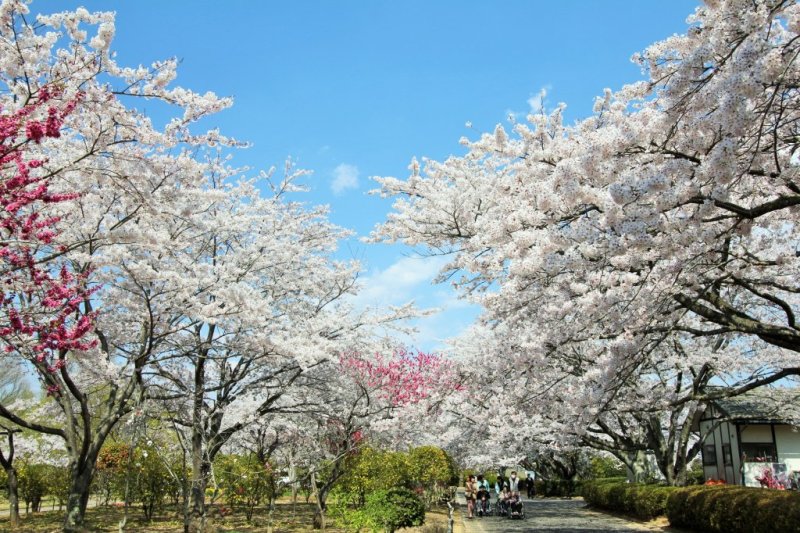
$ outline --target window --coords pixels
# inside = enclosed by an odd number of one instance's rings
[[[726,466],[732,466],[732,459],[731,444],[723,444],[722,446],[723,464]]]
[[[716,448],[714,444],[708,444],[703,447],[703,466],[716,466],[717,462],[716,452]]]
[[[743,442],[741,445],[741,451],[745,462],[777,462],[778,460],[776,446],[772,443],[747,443]]]

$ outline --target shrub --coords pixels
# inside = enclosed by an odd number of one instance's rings
[[[363,511],[372,526],[386,531],[393,532],[402,527],[411,527],[423,525],[425,513],[424,503],[410,490],[401,488],[384,491],[376,491],[368,495]]]
[[[582,489],[583,498],[592,506],[617,512],[633,515],[644,520],[648,520],[665,514],[668,497],[679,488],[675,487],[629,483],[623,478],[606,478],[596,480],[584,481]]]
[[[152,520],[156,511],[161,508],[168,495],[178,488],[168,469],[164,466],[163,458],[159,456],[160,451],[157,444],[149,442],[134,449],[133,460],[131,466],[131,497],[140,503],[145,516],[148,521]]]
[[[604,456],[593,456],[590,461],[590,468],[589,477],[593,479],[625,476],[626,472],[625,465],[614,457]]]
[[[39,512],[41,501],[48,492],[49,485],[48,481],[52,473],[49,466],[50,465],[24,462],[17,465],[18,479],[19,486],[18,488],[20,500],[25,503],[25,510],[27,514],[29,509],[34,512]]]
[[[408,476],[415,487],[421,489],[424,501],[428,509],[436,501],[440,500],[446,495],[448,485],[459,474],[453,467],[452,460],[443,449],[431,446],[422,446],[411,450],[408,454],[407,462],[408,468]],[[384,489],[393,487],[391,485],[382,487],[375,487]]]
[[[219,455],[215,461],[215,475],[218,483],[225,495],[225,501],[230,507],[244,509],[246,520],[251,521],[256,507],[271,499],[275,494],[275,481],[271,465],[267,462],[263,461],[254,453],[242,455]]]
[[[538,496],[551,497],[569,497],[581,494],[580,489],[583,482],[570,480],[556,479],[551,480],[539,480],[535,481],[536,493]]]
[[[669,496],[666,511],[671,525],[703,531],[720,532],[750,532],[755,533],[779,531],[800,531],[800,494],[795,492],[736,486],[694,486],[674,490]]]
[[[362,505],[365,501],[367,494],[396,487],[406,487],[410,484],[412,475],[409,466],[409,457],[406,453],[381,450],[365,446],[355,455],[350,458],[347,473],[336,482],[336,491],[343,493],[350,493],[358,495],[357,505]]]

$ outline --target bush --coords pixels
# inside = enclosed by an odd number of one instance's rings
[[[626,468],[624,464],[615,458],[607,456],[593,456],[590,461],[590,469],[589,476],[591,479],[606,478],[625,476],[626,472]]]
[[[648,520],[665,514],[669,496],[680,488],[658,485],[648,485],[629,483],[623,478],[606,478],[596,480],[584,481],[582,488],[582,494],[587,503],[595,507],[632,515],[644,520]]]
[[[397,488],[388,490],[378,490],[367,494],[363,505],[359,505],[357,493],[338,493],[328,507],[327,514],[340,527],[348,531],[388,531],[392,532],[399,528],[419,526],[423,524],[425,513],[425,506],[422,500],[411,490],[404,488]]]
[[[131,468],[131,479],[130,494],[133,499],[141,504],[145,517],[148,521],[152,520],[156,511],[161,509],[165,500],[170,494],[179,489],[177,484],[170,474],[169,470],[165,468],[163,458],[159,456],[160,452],[157,444],[149,442],[139,446],[134,450]]]
[[[686,485],[703,485],[705,481],[704,472],[701,460],[696,459],[691,462],[687,471],[686,480]]]
[[[246,520],[250,522],[257,507],[275,496],[275,481],[272,468],[270,464],[259,459],[257,455],[253,453],[242,455],[221,455],[216,458],[214,466],[216,479],[225,496],[226,503],[232,508],[244,509]]]
[[[348,472],[336,482],[336,492],[358,494],[357,505],[365,504],[367,494],[396,487],[406,487],[410,484],[412,475],[409,465],[409,458],[407,454],[401,452],[385,451],[365,446],[349,459]]]
[[[558,479],[552,480],[535,480],[536,493],[538,496],[549,497],[569,497],[579,495],[581,492],[582,481],[577,481]]]
[[[50,487],[50,481],[52,474],[50,465],[24,462],[17,465],[18,479],[18,490],[20,499],[25,505],[25,512],[27,513],[29,509],[34,512],[38,512],[40,509],[41,502]]]
[[[702,531],[721,532],[750,532],[755,533],[779,531],[786,532],[800,532],[800,494],[795,492],[736,486],[694,486],[674,490],[670,495],[667,504],[666,512],[671,525]]]
[[[410,490],[401,488],[384,491],[376,491],[368,495],[363,511],[372,526],[377,529],[393,532],[402,527],[411,527],[423,525],[425,513],[424,503]]]
[[[458,471],[454,469],[452,460],[443,449],[431,446],[422,446],[411,450],[407,456],[408,475],[414,487],[421,489],[424,502],[428,509],[435,502],[445,497],[449,484],[455,479],[457,483]],[[388,486],[375,488],[392,488]]]

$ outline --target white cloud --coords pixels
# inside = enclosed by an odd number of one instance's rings
[[[530,108],[530,112],[533,114],[537,114],[542,112],[545,108],[547,92],[551,89],[550,85],[545,85],[547,86],[542,87],[538,93],[529,97],[527,101]]]
[[[437,309],[436,313],[424,316],[412,321],[417,332],[399,339],[409,345],[424,350],[446,350],[445,340],[458,335],[473,322],[479,311],[479,307],[457,297],[456,291],[447,284],[433,285],[432,281],[450,258],[441,256],[423,257],[415,256],[401,258],[383,270],[371,273],[360,280],[362,289],[351,302],[355,308],[397,306],[413,301],[422,309]]]
[[[345,163],[337,165],[333,172],[333,180],[331,184],[331,189],[335,195],[339,195],[348,189],[357,189],[359,184],[358,183],[359,172],[357,166]]]
[[[530,95],[526,102],[530,108],[526,111],[517,111],[507,108],[505,112],[507,121],[513,124],[525,120],[526,116],[530,114],[537,114],[546,109],[547,102],[546,97],[552,86],[549,84],[542,87],[541,88],[538,93]]]
[[[373,273],[361,279],[362,289],[356,297],[355,305],[372,306],[401,305],[411,300],[419,300],[418,296],[426,292],[432,292],[431,282],[435,278],[439,271],[447,262],[448,258],[442,256],[424,257],[403,257],[384,270]]]

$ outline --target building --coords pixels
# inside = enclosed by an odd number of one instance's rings
[[[786,411],[787,405],[798,404],[781,391],[779,400],[775,398],[776,390],[766,389],[771,393],[751,391],[737,397],[721,399],[710,403],[699,423],[699,431],[702,442],[702,462],[705,479],[723,479],[726,483],[759,487],[763,484],[757,478],[764,479],[766,469],[770,471],[768,475],[788,486],[800,473],[800,428],[790,423]]]

